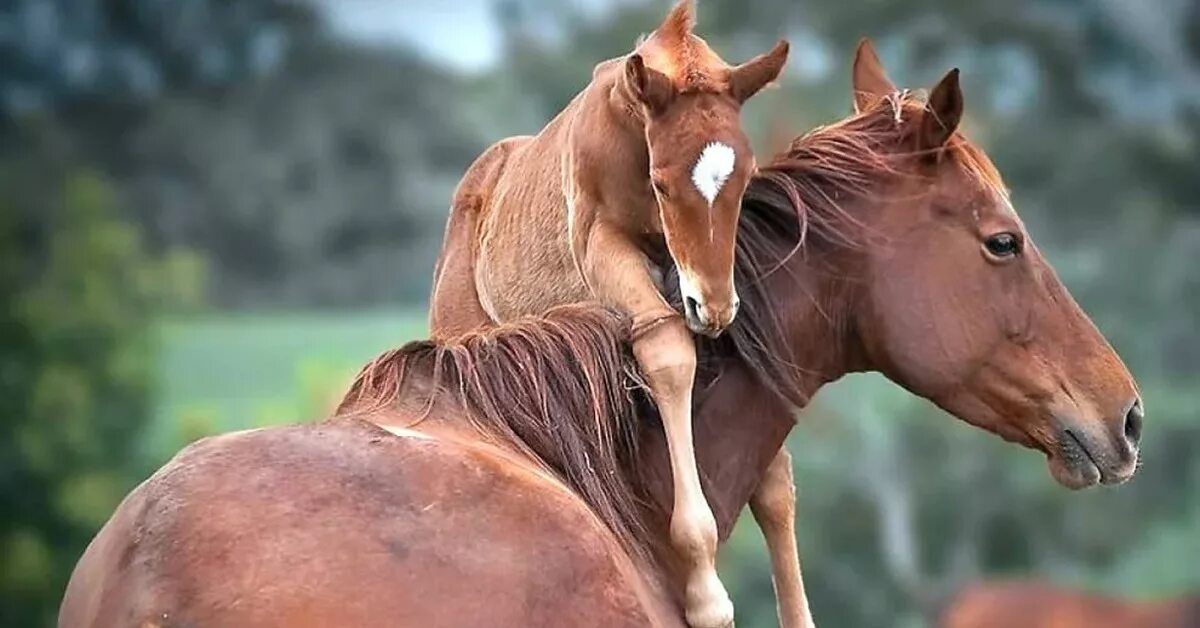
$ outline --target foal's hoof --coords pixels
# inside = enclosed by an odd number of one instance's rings
[[[719,579],[713,573],[705,577],[701,576],[688,585],[687,592],[687,607],[685,615],[690,628],[734,628],[734,610],[733,605]]]
[[[690,628],[734,628],[734,618],[732,602],[725,600],[723,604],[714,604],[687,612],[686,617]]]

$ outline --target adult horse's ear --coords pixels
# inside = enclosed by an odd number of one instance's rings
[[[778,78],[787,60],[790,47],[787,41],[780,40],[773,49],[733,68],[730,75],[730,89],[733,96],[740,102],[744,102],[764,87]]]
[[[867,109],[881,99],[897,91],[896,87],[888,77],[870,39],[862,38],[859,43],[856,52],[852,72],[852,82],[854,94],[855,112],[859,113]]]
[[[931,92],[921,122],[919,135],[920,147],[924,150],[932,150],[939,149],[947,143],[959,126],[963,112],[964,103],[959,81],[959,71],[956,67],[948,73]]]
[[[670,78],[664,74],[646,66],[643,58],[640,54],[634,53],[629,56],[625,63],[625,78],[630,89],[637,99],[641,102],[653,113],[658,113],[667,108],[674,97],[674,88]]]

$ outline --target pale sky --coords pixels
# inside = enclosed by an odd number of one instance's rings
[[[324,13],[335,32],[350,39],[376,45],[410,45],[432,58],[469,70],[478,70],[492,64],[499,54],[500,38],[493,14],[494,0],[313,0]],[[612,0],[563,0],[591,8],[613,5]]]

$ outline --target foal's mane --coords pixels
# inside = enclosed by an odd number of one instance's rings
[[[385,353],[363,367],[338,409],[337,416],[370,414],[393,406],[404,391],[406,379],[417,376],[434,387],[434,393],[457,401],[480,432],[518,450],[554,473],[603,520],[628,550],[645,559],[653,558],[642,506],[650,503],[638,463],[639,429],[658,418],[652,406],[636,391],[642,387],[630,349],[631,333],[628,318],[597,306],[563,306],[538,317],[505,324],[440,343],[419,341]],[[745,194],[737,238],[736,281],[743,296],[740,313],[732,326],[717,340],[698,340],[702,389],[711,386],[732,359],[750,369],[769,392],[798,409],[808,402],[801,368],[780,320],[781,306],[762,283],[773,272],[792,272],[786,262],[816,245],[864,249],[869,228],[844,208],[854,201],[870,197],[879,182],[907,175],[900,162],[908,125],[901,123],[924,110],[924,102],[903,91],[841,122],[812,131],[798,139],[753,178]],[[957,135],[947,151],[983,184],[1002,190],[999,177],[985,154]],[[682,310],[677,280],[667,279],[667,299]],[[696,412],[700,413],[704,395],[698,395]],[[675,265],[662,264],[668,275]]]

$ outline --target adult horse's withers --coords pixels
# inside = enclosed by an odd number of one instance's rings
[[[684,617],[683,584],[663,560],[673,554],[669,530],[673,485],[663,434],[651,411],[630,401],[629,323],[602,310],[576,308],[441,343],[420,343],[383,355],[365,369],[344,402],[339,421],[222,436],[190,447],[129,496],[87,549],[72,577],[59,616],[63,628],[203,626],[414,626],[681,626]],[[794,424],[794,411],[823,385],[850,372],[877,371],[963,420],[1043,453],[1055,478],[1071,488],[1125,481],[1136,469],[1142,417],[1137,387],[1121,360],[1055,276],[1021,223],[993,166],[981,150],[956,132],[964,103],[953,71],[923,100],[895,89],[868,48],[855,65],[856,116],[796,139],[748,188],[739,227],[737,269],[745,303],[737,321],[719,340],[703,341],[696,416],[697,458],[722,539],[728,535]],[[793,497],[787,491],[771,494],[773,513],[790,511]]]
[[[715,569],[717,530],[696,469],[691,408],[696,356],[691,332],[716,337],[733,321],[739,305],[733,274],[734,250],[741,196],[754,169],[754,156],[740,123],[741,104],[778,76],[787,58],[787,43],[739,66],[729,66],[694,33],[694,0],[680,0],[659,27],[630,54],[597,65],[590,84],[536,136],[511,138],[492,146],[469,168],[455,193],[431,298],[431,332],[442,339],[565,304],[598,300],[632,316],[635,330],[634,352],[663,419],[674,484],[671,535],[686,580],[687,612],[692,628],[720,628],[733,622],[733,608]],[[657,277],[646,252],[664,238],[682,291],[684,318],[663,299],[661,277]]]

